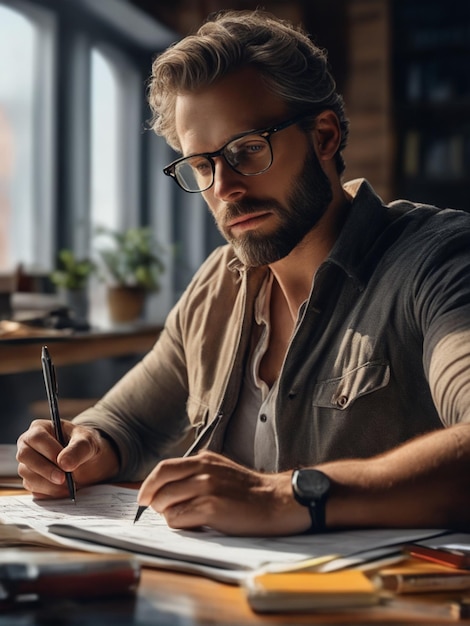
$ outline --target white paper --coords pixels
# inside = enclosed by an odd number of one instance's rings
[[[179,569],[178,564],[206,567],[236,572],[236,579],[240,572],[257,570],[269,564],[283,564],[296,563],[308,558],[337,554],[346,556],[378,548],[420,540],[444,532],[436,530],[406,530],[388,529],[333,532],[317,535],[300,535],[276,538],[248,537],[229,537],[211,530],[195,531],[170,530],[163,518],[150,508],[146,510],[137,524],[133,524],[137,506],[135,490],[113,486],[101,485],[79,490],[75,504],[69,500],[34,500],[30,495],[6,496],[0,498],[0,520],[6,524],[26,525],[54,540],[56,536],[49,533],[49,527],[55,525],[58,531],[67,533],[71,537],[79,537],[81,530],[94,533],[98,543],[158,558],[174,560],[175,569]],[[66,545],[77,545],[69,540],[57,536],[57,542]]]

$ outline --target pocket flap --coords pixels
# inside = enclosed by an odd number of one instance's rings
[[[314,386],[313,404],[314,406],[326,408],[333,408],[341,410],[347,409],[354,401],[362,396],[370,393],[386,386],[390,379],[390,371],[389,364],[384,361],[372,361],[359,366],[339,377],[319,382]]]

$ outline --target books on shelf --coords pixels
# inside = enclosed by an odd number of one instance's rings
[[[437,180],[458,180],[462,178],[468,165],[467,161],[465,142],[470,140],[470,136],[467,140],[463,133],[454,132],[435,134],[414,129],[409,129],[404,136],[403,157],[403,173],[410,178],[422,177]]]

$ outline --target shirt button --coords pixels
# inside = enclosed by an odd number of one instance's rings
[[[261,414],[260,417],[260,421],[264,423],[267,421],[267,417],[266,414]]]
[[[348,402],[348,397],[345,395],[341,395],[337,400],[336,402],[337,404],[340,408],[344,408]]]

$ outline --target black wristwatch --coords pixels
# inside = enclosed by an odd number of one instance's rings
[[[331,485],[330,480],[323,472],[313,469],[296,469],[292,475],[292,487],[294,496],[297,502],[309,508],[312,524],[309,532],[314,533],[324,532],[325,528],[325,507]]]

